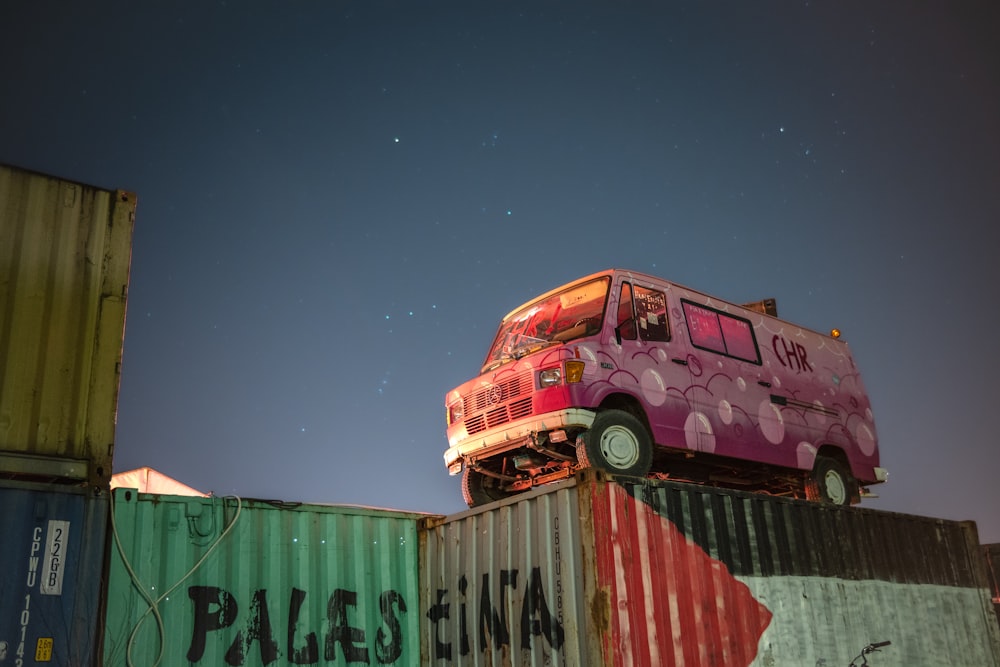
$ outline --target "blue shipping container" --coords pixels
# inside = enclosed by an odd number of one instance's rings
[[[0,482],[0,626],[0,665],[21,666],[33,665],[74,666],[95,664],[101,585],[107,530],[108,495],[87,489]]]

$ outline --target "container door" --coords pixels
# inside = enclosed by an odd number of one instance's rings
[[[77,487],[67,489],[42,485],[0,481],[0,534],[2,538],[0,553],[0,665],[7,666],[41,664],[58,667],[93,664],[99,622],[100,596],[107,521],[108,499],[106,494],[95,495]]]

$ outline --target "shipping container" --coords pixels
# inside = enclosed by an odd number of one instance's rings
[[[586,471],[575,478],[447,518],[424,521],[421,578],[424,665],[676,665],[761,666],[846,665],[872,643],[892,642],[865,657],[870,665],[1000,665],[1000,641],[974,525],[671,482],[606,477]]]
[[[982,552],[987,572],[987,576],[995,612],[997,617],[998,625],[1000,625],[1000,543],[995,543],[982,546]]]
[[[315,505],[222,497],[193,497],[146,494],[119,488],[112,493],[114,545],[110,549],[103,657],[105,665],[241,665],[319,665],[355,663],[409,666],[419,663],[418,521],[427,515],[368,508]]]
[[[96,664],[101,586],[107,533],[108,494],[80,488],[66,488],[2,480],[0,487],[0,610],[0,665],[23,665],[76,666]]]
[[[112,470],[113,443],[136,196],[128,192],[106,190],[0,164],[0,477],[52,482],[85,483],[107,489]]]

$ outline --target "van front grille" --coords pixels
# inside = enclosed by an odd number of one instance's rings
[[[533,375],[532,371],[525,371],[512,378],[482,388],[464,397],[464,407],[466,415],[466,430],[471,435],[532,414],[532,394],[534,390]]]

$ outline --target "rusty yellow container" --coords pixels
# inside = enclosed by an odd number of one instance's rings
[[[113,446],[136,196],[128,192],[107,190],[0,164],[0,475],[29,481],[85,483],[107,490],[112,468]]]

